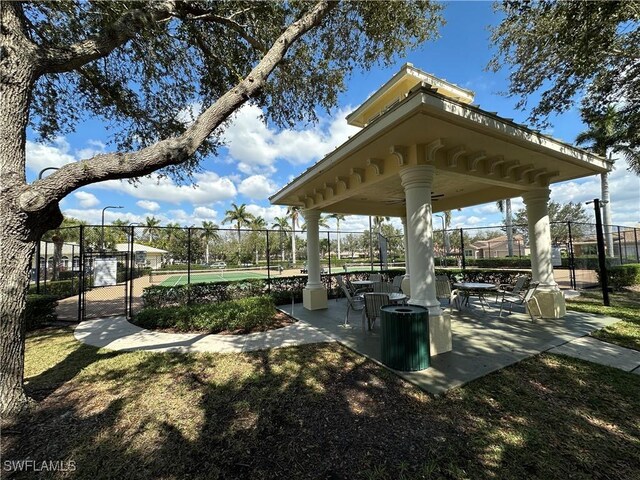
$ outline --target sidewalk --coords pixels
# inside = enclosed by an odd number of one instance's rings
[[[548,353],[560,354],[620,369],[629,372],[640,375],[640,351],[638,351],[605,342],[589,336],[585,336],[556,347],[549,350]]]
[[[332,340],[312,326],[302,321],[279,329],[243,335],[182,334],[151,331],[136,326],[128,322],[124,316],[83,321],[74,330],[74,335],[77,340],[89,345],[119,351],[131,351],[142,350],[154,352],[211,352],[232,353],[245,352],[313,343],[327,342]]]

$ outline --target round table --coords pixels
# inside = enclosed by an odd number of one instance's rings
[[[391,303],[395,303],[404,302],[408,298],[406,294],[400,293],[389,293],[389,299]]]
[[[367,289],[367,290],[371,289],[373,285],[378,282],[376,282],[371,280],[357,280],[353,281],[350,281],[351,285],[355,286],[356,287],[362,287]]]
[[[469,297],[472,295],[477,295],[484,312],[486,301],[484,296],[487,292],[496,291],[499,287],[496,285],[491,283],[471,282],[461,282],[453,284],[454,288],[458,289],[466,301],[463,303],[468,306],[469,304]]]

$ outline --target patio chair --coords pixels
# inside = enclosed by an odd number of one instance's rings
[[[375,282],[382,282],[382,275],[380,274],[370,274],[369,276],[369,280]]]
[[[401,285],[402,287],[402,282],[404,278],[404,275],[398,275],[393,279],[392,284],[394,293],[400,293],[402,290]]]
[[[526,275],[521,275],[516,277],[515,283],[511,284],[500,284],[496,293],[496,303],[500,295],[504,295],[505,293],[518,294],[522,291],[528,278]]]
[[[384,282],[378,282],[373,285],[373,292],[380,293],[393,293],[394,291],[394,287],[392,283],[382,281]]]
[[[534,323],[535,319],[531,310],[530,303],[535,302],[539,312],[540,312],[540,308],[538,300],[534,295],[539,283],[540,282],[531,282],[526,290],[517,294],[506,292],[503,295],[501,302],[499,317],[500,319],[504,304],[509,302],[510,308],[509,312],[512,313],[513,305],[524,305],[527,312]]]
[[[352,296],[349,290],[343,282],[340,286],[344,293],[348,303],[344,322],[343,326],[347,326],[349,322],[349,315],[350,311],[358,311],[363,312],[365,305],[364,298],[360,295]],[[364,324],[364,317],[363,322]]]
[[[380,316],[380,310],[382,307],[390,304],[389,295],[386,293],[364,293],[364,305],[365,303],[363,322],[363,329],[364,327],[364,317],[366,317],[368,324],[368,330],[372,329],[376,319]]]
[[[456,300],[459,292],[456,288],[452,290],[450,281],[447,275],[435,275],[436,285],[436,296],[438,300],[443,299],[447,299],[450,306],[452,306],[452,300]]]

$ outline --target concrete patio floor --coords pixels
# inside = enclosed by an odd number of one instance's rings
[[[564,319],[538,319],[534,324],[523,310],[510,314],[503,312],[503,317],[498,319],[498,308],[491,306],[484,313],[479,303],[472,304],[459,312],[454,308],[451,313],[452,325],[453,351],[431,357],[430,368],[416,372],[404,372],[392,370],[403,378],[430,393],[439,394],[529,357],[574,340],[619,320],[618,319],[585,313],[569,311]],[[279,306],[281,310],[294,317],[310,324],[329,337],[355,351],[381,364],[381,348],[380,325],[378,320],[373,331],[362,331],[360,312],[350,314],[350,327],[342,327],[347,306],[346,299],[329,300],[329,308],[325,310],[308,311],[300,304]]]

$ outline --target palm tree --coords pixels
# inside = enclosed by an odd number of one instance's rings
[[[513,231],[512,218],[511,199],[504,199],[496,202],[497,207],[501,213],[505,215],[505,224],[506,228],[507,240],[508,256],[511,257],[513,256]]]
[[[385,221],[390,221],[390,217],[386,216],[374,216],[373,219],[374,230],[378,233],[382,232],[381,231],[382,225]]]
[[[446,231],[450,226],[452,218],[452,213],[449,209],[445,211],[443,211],[444,225],[445,230],[443,232],[443,238],[445,258],[450,251],[450,246],[449,237]]]
[[[252,234],[254,234],[258,231],[266,229],[266,222],[264,218],[260,216],[257,216],[252,219],[248,227],[252,230]],[[259,263],[259,242],[255,238],[253,242],[254,246],[255,256],[255,261],[257,267]]]
[[[146,217],[143,226],[144,226],[143,235],[147,237],[147,241],[151,243],[158,239],[160,232],[159,226],[161,222],[161,220],[153,216],[149,217]]]
[[[296,261],[296,225],[299,225],[299,218],[301,207],[297,206],[290,206],[287,210],[287,217],[291,218],[292,228],[292,264],[295,265]]]
[[[620,125],[619,115],[614,106],[610,104],[604,113],[594,112],[585,109],[581,110],[582,119],[588,125],[588,130],[580,133],[576,138],[576,144],[586,145],[587,150],[606,158],[609,154],[609,161],[613,164],[612,153],[621,153],[629,164],[632,170],[636,170],[640,160],[640,152],[620,142],[623,126]],[[602,172],[601,177],[601,198],[603,206],[603,223],[605,227],[606,249],[609,256],[613,256],[613,238],[611,230],[611,204],[608,177],[608,172]]]
[[[241,239],[241,228],[249,225],[253,217],[246,209],[246,204],[241,204],[239,207],[236,203],[232,203],[232,209],[225,211],[225,217],[222,221],[223,224],[230,223],[235,223],[237,231],[238,239],[238,245],[240,245]]]
[[[285,262],[283,243],[287,236],[287,232],[291,229],[289,225],[288,217],[274,217],[274,223],[271,228],[275,228],[279,230],[281,249],[281,261]]]
[[[221,239],[217,231],[219,227],[214,222],[208,221],[202,221],[202,229],[200,232],[200,237],[204,240],[205,244],[205,263],[209,265],[209,245],[211,240],[218,241]]]
[[[54,250],[52,260],[52,280],[58,280],[59,278],[60,267],[62,262],[62,251],[64,243],[71,240],[77,240],[79,234],[79,229],[73,228],[82,225],[86,225],[86,222],[70,217],[64,217],[60,226],[56,229],[43,235],[42,240],[50,240],[54,245]],[[48,261],[45,258],[45,269]],[[36,260],[40,263],[40,258]]]
[[[341,250],[340,227],[340,221],[344,220],[346,215],[340,214],[335,213],[330,215],[327,217],[336,220],[337,240],[337,259],[340,260],[341,258]]]

